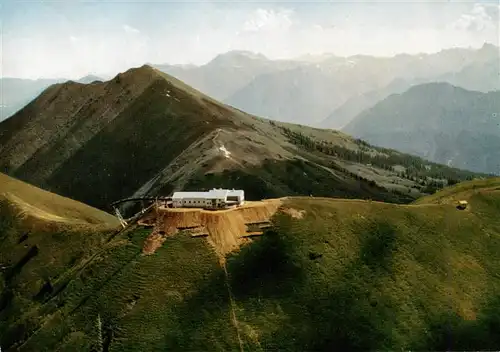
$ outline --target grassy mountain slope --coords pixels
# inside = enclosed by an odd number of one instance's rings
[[[84,204],[46,191],[8,176],[4,174],[0,173],[0,195],[2,202],[6,202],[20,212],[43,220],[67,223],[72,225],[79,224],[103,224],[117,225],[119,224],[115,217],[107,213]]]
[[[2,291],[0,310],[0,346],[7,351],[87,351],[104,349],[110,351],[197,350],[285,350],[441,350],[498,349],[500,342],[494,328],[498,324],[500,283],[498,279],[500,240],[500,178],[461,184],[411,205],[405,206],[366,201],[319,198],[286,198],[280,211],[273,219],[273,226],[261,237],[228,256],[225,269],[220,266],[214,251],[207,241],[182,232],[168,238],[154,255],[142,256],[141,251],[149,230],[134,228],[114,235],[98,234],[78,236],[48,231],[39,226],[37,234],[30,233],[27,241],[22,241],[28,224],[3,205],[0,217],[2,242],[0,264],[11,268],[0,272]],[[454,199],[468,199],[470,206],[464,212],[455,208]],[[27,256],[34,242],[38,253]]]
[[[403,152],[418,155],[433,161],[475,171],[494,173],[500,173],[500,122],[500,92],[485,93],[469,91],[444,83],[432,83],[416,86],[399,95],[393,95],[359,115],[343,129],[343,131],[374,144],[388,148],[393,148]]]
[[[0,125],[0,168],[7,173],[48,190],[103,209],[116,200],[131,196],[167,194],[175,190],[220,187],[244,188],[248,199],[294,195],[306,195],[366,198],[397,202],[408,202],[426,192],[428,184],[448,179],[461,180],[475,176],[471,173],[431,165],[410,156],[391,157],[395,152],[376,149],[337,132],[284,124],[258,118],[217,102],[174,78],[150,67],[144,66],[126,72],[107,82],[84,85],[72,82],[51,87],[24,109]],[[428,166],[429,170],[417,174],[412,171],[417,163],[422,171]]]

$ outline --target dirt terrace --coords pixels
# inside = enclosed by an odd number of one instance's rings
[[[143,254],[152,254],[161,246],[167,237],[174,235],[181,230],[189,231],[193,237],[198,236],[206,236],[209,243],[213,246],[221,260],[225,259],[226,254],[235,250],[250,240],[247,236],[258,234],[257,231],[248,231],[248,225],[257,224],[263,224],[269,221],[278,210],[282,203],[282,199],[272,199],[256,202],[246,202],[243,206],[231,209],[219,210],[214,211],[210,210],[181,208],[159,208],[145,216],[138,224],[144,225],[149,224],[153,225],[153,230],[144,243]]]

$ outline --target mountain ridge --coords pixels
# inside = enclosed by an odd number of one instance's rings
[[[244,188],[249,200],[292,195],[308,195],[365,198],[399,202],[407,202],[448,182],[486,176],[430,163],[392,151],[377,149],[338,132],[276,122],[256,117],[222,104],[171,76],[145,65],[127,71],[106,82],[87,85],[69,82],[51,87],[18,113],[0,124],[0,171],[48,190],[105,210],[113,201],[132,196],[168,194],[176,190],[193,190],[215,187]]]
[[[47,88],[54,84],[66,82],[70,80],[64,78],[44,79],[24,79],[9,77],[2,77],[0,80],[0,122],[11,116],[29,103]],[[81,83],[90,83],[97,80],[103,81],[102,78],[92,75],[88,75],[77,80],[72,80]]]

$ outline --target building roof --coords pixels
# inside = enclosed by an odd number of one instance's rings
[[[242,190],[228,190],[228,192],[227,196],[236,196],[243,197],[244,195],[244,191]]]
[[[242,190],[238,190],[218,189],[214,188],[207,192],[176,192],[172,195],[172,199],[193,198],[200,198],[211,199],[215,198],[218,199],[225,198],[229,196],[233,196],[243,197],[245,192]]]
[[[227,190],[218,189],[214,189],[207,192],[206,193],[207,198],[226,198],[228,194],[229,191]]]
[[[193,198],[202,198],[211,199],[215,198],[218,199],[225,198],[228,196],[238,196],[243,197],[245,191],[241,190],[237,190],[217,189],[213,189],[209,191],[193,192],[174,192],[172,199]]]
[[[174,192],[173,196],[172,197],[173,199],[192,198],[206,198],[207,196],[207,192]]]

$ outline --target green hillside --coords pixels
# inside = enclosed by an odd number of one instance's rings
[[[26,215],[50,222],[67,223],[71,226],[78,225],[103,225],[117,226],[119,223],[115,217],[107,213],[84,204],[46,191],[10,177],[4,174],[0,173],[0,200],[11,207],[17,213],[22,217]]]
[[[94,233],[88,229],[85,237],[40,227],[24,239],[31,222],[18,218],[3,201],[0,216],[2,246],[0,256],[2,295],[0,301],[0,345],[4,351],[134,351],[175,350],[221,351],[308,350],[464,350],[499,349],[500,343],[495,327],[499,323],[500,309],[497,299],[500,289],[498,253],[500,249],[500,178],[463,183],[411,205],[398,205],[367,201],[304,197],[285,199],[280,212],[273,218],[273,226],[264,235],[227,257],[226,269],[221,267],[213,249],[205,239],[182,232],[168,238],[152,256],[142,256],[143,243],[151,230],[135,227],[114,235]],[[468,199],[469,207],[462,211],[455,208],[455,199]]]

